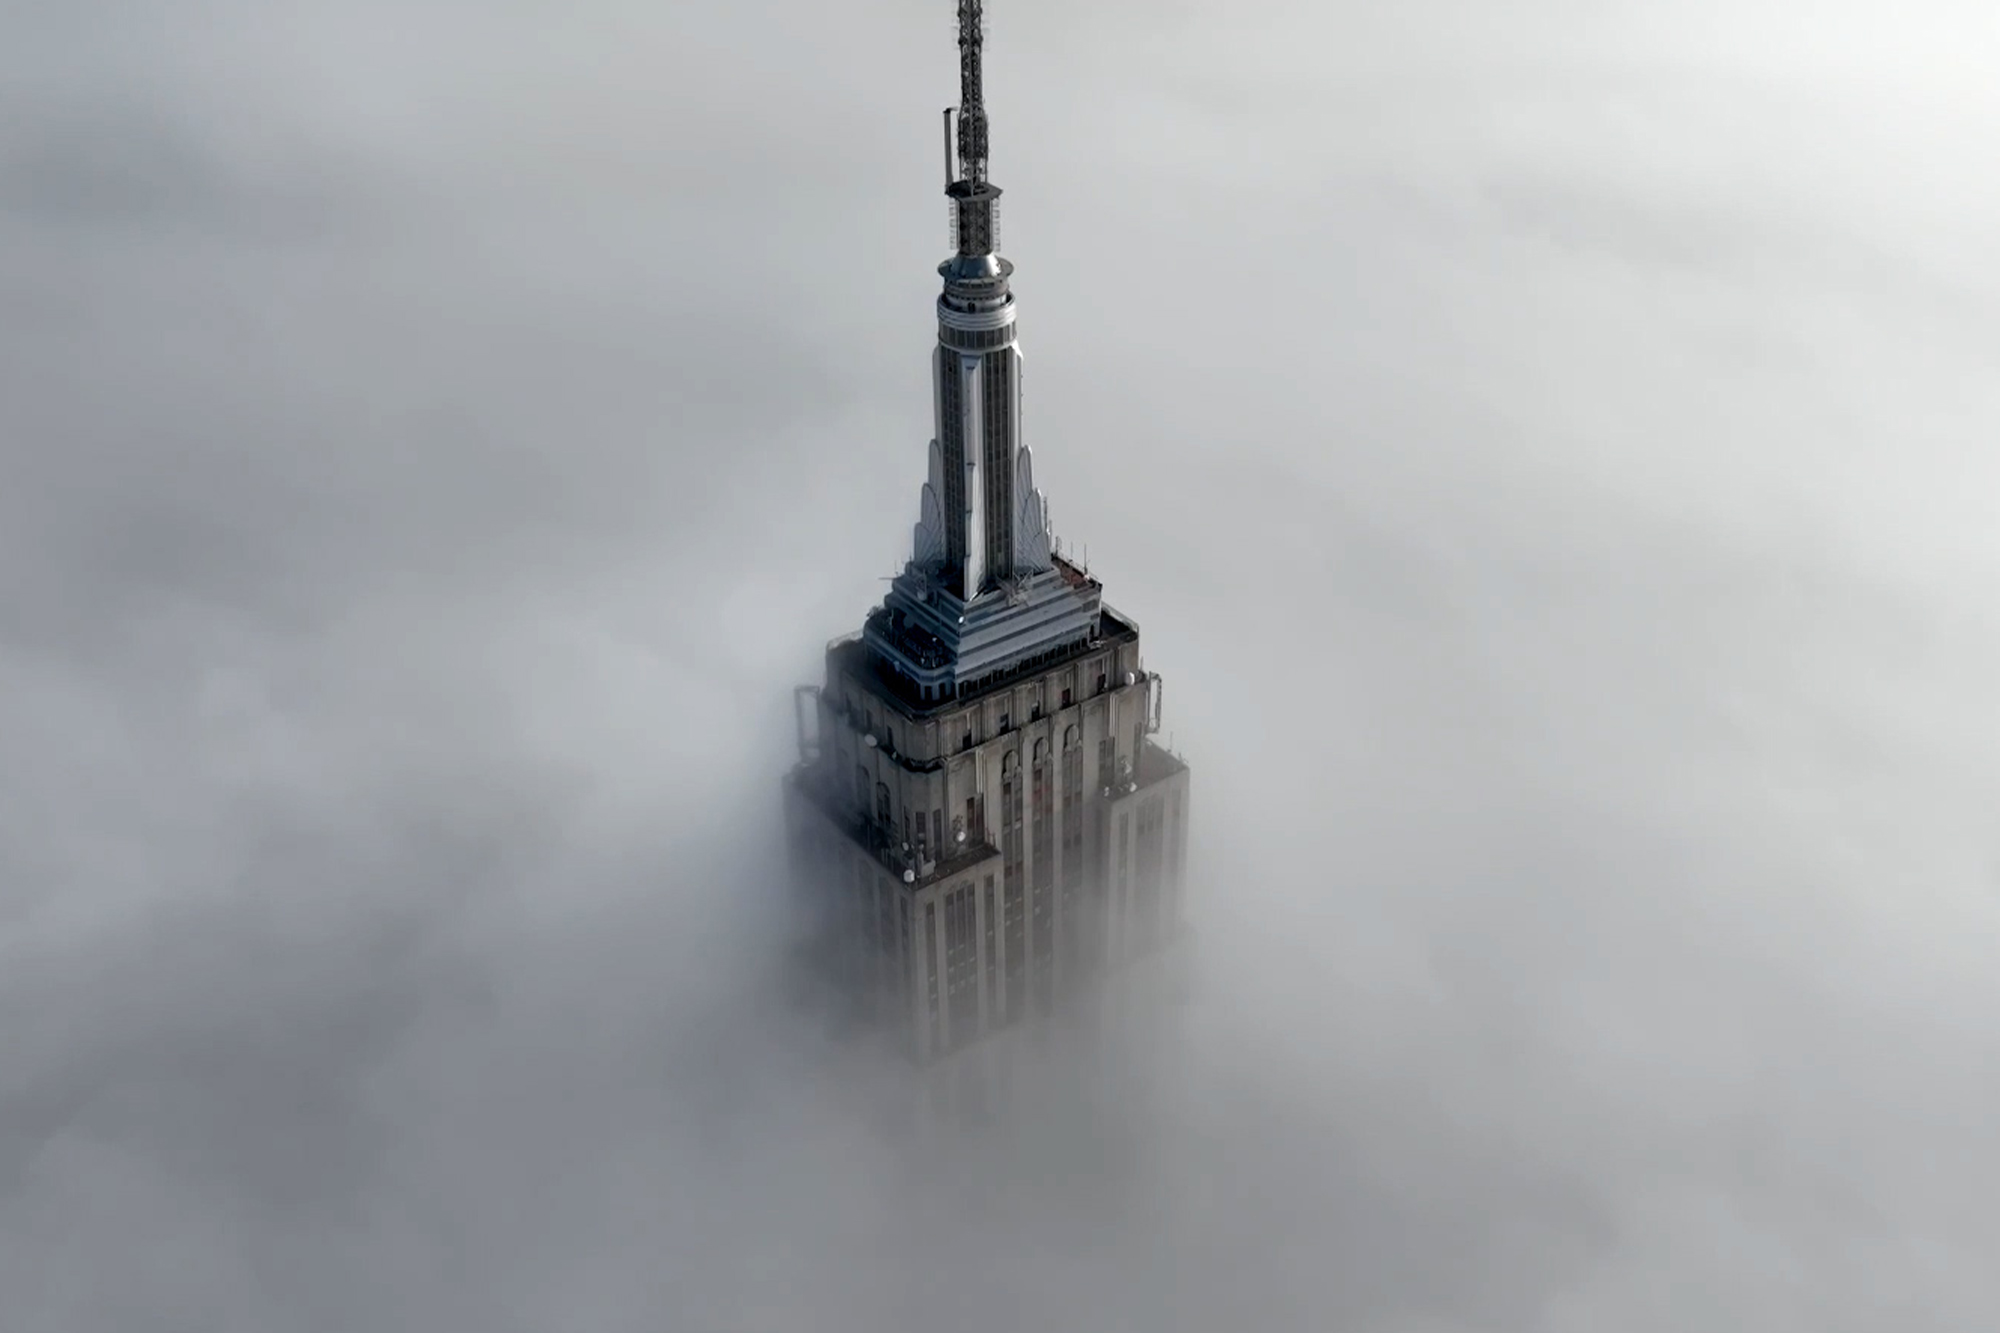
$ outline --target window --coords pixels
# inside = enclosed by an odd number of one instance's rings
[[[910,993],[911,930],[911,905],[908,897],[898,894],[896,898],[899,906],[897,966],[895,970],[894,992],[903,1010],[904,1019],[907,1024],[910,1011],[907,1003]]]
[[[924,942],[927,978],[927,1001],[931,1030],[931,1044],[934,1050],[938,1042],[937,1030],[939,1015],[939,1004],[936,951],[937,941],[935,903],[927,903],[925,907],[925,938]]]
[[[1010,773],[1002,785],[1001,840],[1003,857],[1002,894],[1002,936],[1006,959],[1006,1017],[1011,1023],[1025,1013],[1025,969],[1026,959],[1023,881],[1022,793],[1018,775]]]
[[[1030,816],[1031,882],[1029,887],[1032,973],[1039,1002],[1047,1005],[1052,995],[1055,923],[1054,879],[1055,818],[1054,787],[1048,767],[1038,754],[1032,773]]]
[[[1128,919],[1133,919],[1135,937],[1141,949],[1150,949],[1159,943],[1163,922],[1161,913],[1164,814],[1160,800],[1145,802],[1138,812],[1135,853],[1135,873],[1132,884],[1132,902],[1128,910]]]
[[[983,363],[984,390],[985,498],[991,513],[1012,514],[1018,510],[1013,490],[1014,468],[1011,452],[1012,436],[1009,417],[1012,373],[1017,361],[1010,355],[986,358]],[[986,568],[1004,577],[1013,573],[1013,553],[1007,525],[996,525],[987,534]]]
[[[1100,672],[1097,677],[1096,682],[1096,692],[1099,694],[1105,693],[1107,687],[1108,679],[1106,673]]]
[[[1129,830],[1130,820],[1129,813],[1121,812],[1118,817],[1116,839],[1115,843],[1117,858],[1117,883],[1120,901],[1123,901],[1128,875],[1129,839]]]
[[[976,909],[971,881],[967,881],[945,897],[945,932],[947,1012],[951,1046],[959,1045],[976,1035],[978,1007],[978,937],[976,931]]]
[[[997,730],[1003,734],[1010,729],[1010,714],[1002,712],[999,716]]]
[[[970,730],[964,732],[961,743],[961,751],[969,751],[974,745],[973,734]]]
[[[1072,705],[1072,689],[1066,686],[1062,689],[1061,696],[1061,706],[1066,708]]]
[[[997,1005],[998,1000],[997,977],[997,962],[998,954],[995,937],[996,925],[994,902],[994,877],[989,874],[984,879],[984,935],[986,984],[989,1005]]]
[[[1058,901],[1063,924],[1061,934],[1066,966],[1074,967],[1081,963],[1080,904],[1084,883],[1084,840],[1083,751],[1078,741],[1077,727],[1068,728],[1061,760],[1061,889]]]
[[[892,823],[891,802],[889,788],[884,783],[876,783],[876,794],[877,816],[880,823],[886,826]]]
[[[969,838],[983,838],[982,834],[977,831],[975,798],[969,795],[965,801],[964,827]]]
[[[944,514],[964,513],[969,498],[976,502],[978,498],[966,496],[964,482],[968,460],[965,456],[962,426],[963,404],[959,356],[949,348],[939,347],[937,355],[938,390],[945,433],[940,442],[943,464],[944,494],[939,497]],[[947,532],[946,569],[960,571],[967,553],[960,528],[953,526]],[[952,590],[968,597],[977,590],[962,587],[962,572],[949,577]]]
[[[902,960],[897,948],[895,928],[894,898],[889,893],[878,894],[879,908],[879,937],[882,954],[895,963],[900,964]],[[872,863],[857,860],[857,865],[866,866],[872,882],[874,877]],[[894,984],[892,970],[891,988],[893,992]]]

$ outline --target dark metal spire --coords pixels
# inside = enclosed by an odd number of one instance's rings
[[[983,26],[981,0],[958,0],[961,100],[958,130],[958,146],[965,179],[975,185],[986,182],[988,146],[988,125],[983,104],[982,69]]]
[[[958,0],[961,95],[957,127],[958,175],[947,184],[947,193],[954,201],[954,224],[959,255],[974,257],[994,254],[997,244],[997,205],[1000,191],[988,181],[988,123],[983,101],[983,31],[982,0]]]

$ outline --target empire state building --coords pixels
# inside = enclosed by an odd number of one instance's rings
[[[785,806],[795,880],[816,925],[818,953],[846,993],[919,1061],[930,1061],[1000,1028],[1052,1011],[1067,993],[1177,937],[1184,910],[1189,769],[1155,740],[1161,724],[1161,679],[1144,668],[1138,623],[1105,603],[1102,584],[1056,549],[1020,417],[1021,358],[1011,263],[997,253],[999,188],[988,177],[989,122],[983,100],[981,0],[959,0],[960,106],[945,112],[945,172],[955,252],[942,263],[932,364],[934,422],[909,561],[859,631],[828,645],[823,684],[799,690],[800,761],[785,780]]]

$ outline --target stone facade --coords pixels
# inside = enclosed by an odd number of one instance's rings
[[[975,696],[913,710],[847,640],[829,648],[826,683],[812,692],[815,729],[786,790],[797,875],[825,922],[825,956],[834,973],[921,1060],[957,1048],[986,1032],[1051,1009],[1059,996],[1102,970],[1172,939],[1184,915],[1189,770],[1156,743],[1158,677],[1142,670],[1137,628],[1107,610],[1104,635],[1072,656]]]

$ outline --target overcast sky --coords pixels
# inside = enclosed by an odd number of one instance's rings
[[[772,886],[791,697],[905,558],[930,426],[927,351],[946,228],[938,110],[957,96],[946,0],[66,2],[0,8],[0,1304],[9,1333],[1271,1328],[1371,1333],[1832,1333],[2000,1328],[2000,526],[2000,174],[2000,33],[1990,3],[991,1],[988,98],[1027,359],[1026,426],[1056,527],[1143,628],[1175,743],[1195,765],[1197,985],[1185,1006],[1142,1032],[1050,1052],[1020,1113],[919,1151],[873,1100],[879,1072],[786,1007]]]

